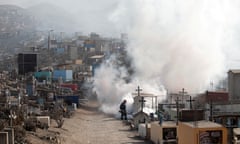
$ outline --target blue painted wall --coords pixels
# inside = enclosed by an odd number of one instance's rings
[[[57,80],[61,77],[63,81],[64,82],[68,81],[72,81],[73,79],[73,74],[72,70],[54,70],[53,73],[53,80]]]

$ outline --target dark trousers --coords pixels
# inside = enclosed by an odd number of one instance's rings
[[[126,121],[127,119],[127,115],[126,110],[121,110],[121,120],[125,119]]]

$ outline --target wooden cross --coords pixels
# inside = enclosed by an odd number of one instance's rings
[[[140,91],[142,91],[142,89],[140,89],[139,85],[138,88],[135,90],[138,92],[138,96],[140,96]]]
[[[180,93],[182,97],[181,102],[182,100],[182,105],[183,103],[184,95],[187,94],[187,93],[184,88],[181,89],[183,90],[178,93]]]
[[[190,99],[189,100],[185,100],[190,103],[190,108],[192,111],[192,102],[196,101],[195,100],[194,101],[190,95]]]

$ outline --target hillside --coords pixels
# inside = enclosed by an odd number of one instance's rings
[[[64,32],[68,33],[73,32],[76,30],[75,28],[79,27],[76,21],[72,18],[71,14],[67,13],[65,10],[53,5],[49,4],[44,4],[39,4],[25,9],[14,5],[0,5],[0,51],[14,53],[14,48],[18,48],[22,49],[26,43],[31,43],[31,41],[40,39],[43,35],[47,35],[49,30],[53,30],[56,32]],[[35,35],[40,32],[42,32],[42,36]]]
[[[20,31],[30,31],[34,29],[35,29],[35,18],[31,15],[24,9],[17,6],[9,5],[0,5],[0,30],[1,38],[6,38],[17,35]]]

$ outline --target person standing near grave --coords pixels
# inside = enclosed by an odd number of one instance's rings
[[[119,111],[121,114],[121,120],[125,119],[126,120],[127,120],[127,116],[126,105],[127,101],[126,100],[122,100],[124,101],[120,104],[120,111]]]

